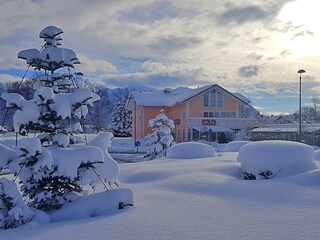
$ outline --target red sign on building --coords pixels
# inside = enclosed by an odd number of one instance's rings
[[[174,119],[174,124],[176,125],[180,125],[180,119]]]
[[[212,119],[203,119],[202,121],[202,125],[216,125],[216,120]]]

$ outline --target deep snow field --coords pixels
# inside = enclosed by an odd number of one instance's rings
[[[45,224],[30,223],[17,229],[0,231],[0,239],[9,240],[54,240],[58,239],[97,240],[115,239],[119,240],[168,239],[182,240],[191,239],[247,239],[282,239],[319,239],[320,233],[320,173],[319,169],[295,175],[264,180],[242,180],[240,164],[237,160],[238,152],[217,152],[215,157],[191,159],[160,159],[146,162],[126,163],[121,163],[120,187],[128,187],[134,191],[135,203],[133,207],[128,207],[115,212],[106,212],[95,217]],[[124,147],[120,139],[114,139],[113,149],[117,146]]]

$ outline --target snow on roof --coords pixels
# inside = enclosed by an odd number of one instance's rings
[[[180,91],[171,90],[166,88],[164,91],[152,92],[135,91],[131,92],[131,94],[134,98],[137,104],[137,105],[148,106],[165,106],[170,107],[183,102],[201,93],[206,91],[211,88],[215,86],[217,86],[221,88],[220,86],[216,84],[206,86],[193,89],[187,89],[183,91],[179,90]],[[243,96],[241,98],[237,95],[233,95],[246,103],[247,103],[251,102]]]
[[[251,102],[250,100],[240,93],[233,93],[235,96],[248,104],[252,103]]]
[[[133,95],[137,105],[150,106],[167,106],[169,107],[182,102],[208,89],[214,85],[210,85],[208,86],[207,86],[195,89],[186,90],[181,93],[182,92],[177,92],[173,90],[166,89],[163,91],[153,92],[149,92],[135,91],[131,92],[131,95]]]
[[[292,124],[284,125],[286,124],[281,124],[281,126],[279,126],[280,124],[278,125],[268,126],[256,128],[251,130],[251,132],[288,132],[297,133],[299,129],[298,130],[299,126],[296,124],[297,125]],[[305,132],[320,132],[320,125],[306,125],[306,124],[302,126],[302,130]]]
[[[270,127],[264,127],[260,128],[256,128],[251,130],[251,132],[298,132],[298,128],[296,127],[272,127],[274,128]]]

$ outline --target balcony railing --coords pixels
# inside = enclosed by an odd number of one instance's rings
[[[250,128],[254,126],[255,122],[255,119],[251,118],[214,118],[215,121],[211,121],[211,122],[215,122],[215,125],[220,126],[224,126],[231,129],[242,129],[248,127]],[[212,118],[194,117],[189,117],[191,118],[187,119],[187,127],[198,126],[205,125],[202,123],[207,122],[204,120],[212,120]]]

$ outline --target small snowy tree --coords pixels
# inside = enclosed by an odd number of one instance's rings
[[[236,132],[235,137],[234,141],[235,140],[237,141],[242,140],[249,140],[250,138],[250,133],[248,128],[244,128],[244,129],[239,130],[241,131]]]
[[[132,136],[132,113],[125,108],[125,103],[119,100],[118,100],[115,105],[115,109],[112,116],[112,122],[111,124],[114,135],[118,137],[127,137]]]
[[[115,182],[119,176],[119,166],[112,158],[105,154],[103,149],[111,140],[110,135],[102,135],[96,143],[86,146],[72,148],[72,144],[84,141],[73,134],[83,132],[81,121],[87,116],[89,106],[93,106],[94,101],[99,100],[99,96],[84,88],[77,88],[74,83],[75,76],[83,75],[76,72],[71,72],[71,68],[80,63],[76,55],[72,50],[60,47],[62,30],[53,26],[48,26],[40,32],[40,37],[46,41],[42,50],[29,49],[19,52],[18,57],[25,60],[28,65],[40,71],[44,70],[34,85],[34,97],[28,101],[18,93],[4,93],[0,96],[6,101],[6,107],[16,109],[13,118],[15,131],[23,135],[30,132],[34,134],[35,138],[25,138],[20,140],[14,154],[10,150],[0,145],[0,149],[6,150],[8,156],[0,159],[0,169],[8,169],[20,179],[22,195],[28,199],[30,206],[43,210],[55,209],[70,201],[82,191],[82,187],[89,184],[93,186],[100,180]]]
[[[146,155],[145,154],[144,159],[149,160],[164,157],[166,156],[167,150],[170,146],[174,145],[174,139],[172,135],[172,131],[174,127],[174,122],[170,119],[166,115],[164,110],[160,110],[160,114],[157,115],[155,119],[153,119],[149,120],[149,126],[153,128],[153,133],[146,136],[145,139],[145,144],[150,147],[149,148]]]

